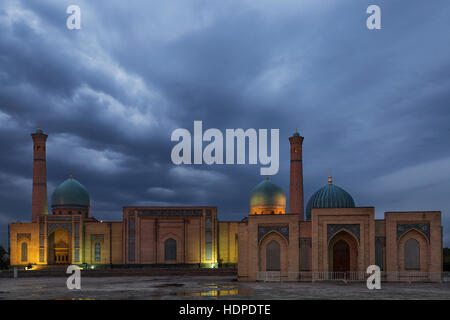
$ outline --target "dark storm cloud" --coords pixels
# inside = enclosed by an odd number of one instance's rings
[[[170,161],[170,133],[177,128],[192,129],[194,120],[202,120],[204,128],[280,128],[280,172],[272,179],[288,192],[288,137],[298,127],[304,136],[305,199],[326,182],[329,168],[333,169],[335,182],[350,192],[358,205],[374,205],[379,219],[387,210],[442,210],[445,230],[450,227],[448,195],[450,188],[449,110],[450,92],[450,44],[448,40],[450,5],[447,1],[376,1],[382,8],[382,31],[370,32],[365,27],[365,11],[370,1],[187,1],[6,1],[0,3],[0,147],[0,243],[6,243],[6,223],[30,218],[31,202],[31,133],[39,121],[48,135],[48,163],[49,193],[71,173],[90,190],[93,216],[103,219],[121,220],[121,206],[136,204],[162,205],[189,204],[218,205],[221,220],[240,220],[248,213],[248,194],[261,179],[258,166],[175,167]],[[82,8],[82,31],[70,31],[65,28],[66,7],[74,2]],[[445,245],[450,245],[448,236],[444,236]]]

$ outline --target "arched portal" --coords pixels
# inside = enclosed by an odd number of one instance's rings
[[[164,243],[164,259],[167,261],[175,261],[176,259],[177,253],[177,245],[176,240],[172,238],[168,238]]]
[[[271,231],[262,238],[259,244],[258,253],[258,267],[259,271],[278,272],[284,273],[288,271],[288,243],[286,239],[279,233],[275,231]]]
[[[420,270],[420,248],[419,243],[415,238],[411,238],[406,241],[404,248],[404,252],[405,268],[407,270]]]
[[[398,253],[399,269],[402,271],[420,271],[424,272],[428,271],[429,251],[429,245],[428,240],[425,235],[417,230],[413,229],[406,233],[401,236],[398,242]]]
[[[280,271],[281,269],[281,262],[280,245],[277,241],[273,240],[267,244],[266,249],[266,270],[269,271]]]
[[[334,235],[330,240],[328,246],[328,263],[329,271],[334,272],[341,272],[339,273],[354,271],[358,271],[358,255],[359,245],[357,239],[351,234],[345,230],[342,230]]]
[[[51,233],[48,238],[48,251],[47,264],[70,264],[72,259],[71,248],[71,238],[69,233],[66,229],[58,228]]]
[[[343,240],[339,240],[334,244],[333,249],[333,272],[346,272],[350,270],[350,248],[348,244]]]
[[[28,244],[25,242],[23,242],[21,246],[21,262],[27,262],[28,260]]]

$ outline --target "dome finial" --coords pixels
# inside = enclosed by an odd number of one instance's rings
[[[72,179],[73,177],[72,172],[70,172],[69,178]]]
[[[36,130],[36,133],[41,133],[42,135],[43,131],[40,126],[40,123],[38,123],[38,126]]]
[[[330,170],[328,182],[331,186],[332,183],[332,180],[331,169]]]

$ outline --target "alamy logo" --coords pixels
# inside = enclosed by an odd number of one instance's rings
[[[230,165],[235,164],[236,157],[236,164],[246,164],[246,141],[248,141],[248,163],[253,165],[259,163],[265,167],[260,168],[260,175],[275,175],[279,169],[279,129],[270,129],[270,154],[269,156],[268,135],[268,129],[262,129],[257,130],[251,128],[244,131],[243,129],[226,129],[225,134],[225,159],[224,156],[224,136],[220,130],[212,128],[203,132],[202,121],[194,121],[193,151],[194,155],[192,160],[192,139],[190,131],[186,129],[177,129],[172,132],[171,141],[179,142],[173,148],[171,154],[172,162],[176,165],[205,164],[209,165],[216,164],[220,165],[225,164]],[[209,142],[204,149],[203,142]]]
[[[81,289],[81,270],[78,266],[74,265],[70,265],[67,269],[66,273],[72,275],[68,277],[66,284],[68,289],[70,290],[77,289]]]
[[[381,274],[380,267],[376,265],[371,265],[367,268],[366,272],[370,275],[367,280],[367,288],[370,290],[377,289],[381,289]]]

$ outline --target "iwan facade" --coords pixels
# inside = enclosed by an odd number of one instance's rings
[[[40,128],[32,135],[34,152],[32,206],[31,223],[10,223],[11,265],[24,265],[81,264],[100,265],[123,264],[172,264],[206,266],[232,265],[237,263],[237,222],[217,222],[217,207],[123,207],[123,220],[119,222],[100,221],[90,215],[90,197],[86,188],[71,176],[54,190],[51,199],[51,209],[49,214],[47,207],[46,148],[47,136]]]
[[[100,221],[90,216],[90,198],[86,188],[71,176],[54,190],[51,199],[51,213],[47,208],[46,149],[47,135],[40,128],[32,135],[34,152],[32,207],[32,223],[10,223],[11,265],[89,264],[94,265],[190,265],[203,267],[238,266],[238,279],[244,281],[255,281],[262,272],[278,272],[282,274],[298,274],[302,272],[341,272],[364,271],[370,265],[377,264],[383,271],[440,273],[442,269],[442,237],[441,212],[434,211],[386,212],[384,220],[375,220],[375,207],[356,207],[353,197],[344,190],[333,184],[330,175],[328,184],[313,195],[304,211],[302,146],[304,138],[296,132],[290,139],[290,167],[289,212],[286,211],[286,198],[283,190],[267,179],[262,182],[251,192],[249,215],[239,222],[218,222],[216,207],[140,207],[130,206],[124,207],[122,221],[118,222]]]

